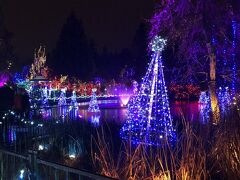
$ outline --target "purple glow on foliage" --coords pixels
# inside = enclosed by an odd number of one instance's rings
[[[0,77],[0,87],[2,87],[8,82],[10,78],[9,75],[5,74],[1,74]]]

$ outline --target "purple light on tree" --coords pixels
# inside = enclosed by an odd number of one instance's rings
[[[232,55],[232,95],[235,96],[236,90],[236,84],[237,76],[236,61],[236,49],[237,43],[236,45],[237,31],[237,23],[236,21],[232,21],[233,36],[232,45],[232,52],[233,50]]]

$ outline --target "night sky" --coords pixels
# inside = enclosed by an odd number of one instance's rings
[[[12,43],[16,53],[22,62],[26,62],[26,58],[33,58],[33,50],[41,44],[47,45],[47,51],[50,52],[54,48],[62,27],[71,11],[74,11],[79,19],[83,22],[84,29],[89,40],[92,39],[96,44],[99,50],[105,46],[112,51],[119,51],[130,46],[137,28],[141,21],[143,22],[150,17],[153,11],[156,0],[37,0],[5,0],[2,10],[4,14],[5,23],[8,30],[13,33],[13,39]]]

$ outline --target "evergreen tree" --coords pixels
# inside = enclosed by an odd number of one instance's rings
[[[131,71],[133,66],[132,61],[133,60],[131,51],[128,49],[126,48],[121,51],[121,52],[116,55],[116,60],[115,60],[113,65],[111,65],[115,67],[115,72],[114,77],[120,78],[119,80],[123,82],[123,83],[127,83],[129,80],[131,83]]]
[[[96,47],[94,41],[90,41],[90,42],[88,50],[88,58],[90,71],[89,72],[89,77],[91,77],[91,79],[97,76],[98,74],[97,75],[98,71],[97,64],[98,55]]]
[[[97,76],[98,75],[107,79],[110,79],[115,77],[116,69],[115,71],[116,66],[114,64],[115,60],[116,60],[112,53],[111,53],[105,46],[102,51],[98,57],[97,62],[96,60],[96,64],[98,68]]]
[[[91,71],[92,64],[89,60],[89,48],[87,40],[82,24],[77,18],[74,13],[71,13],[63,27],[58,41],[56,47],[55,51],[54,49],[51,65],[52,69],[57,73],[62,74],[67,74],[71,76],[75,76],[80,78],[83,79],[87,79],[89,74],[89,71]]]
[[[146,67],[148,62],[148,54],[147,50],[148,38],[147,28],[145,24],[143,23],[141,23],[138,28],[135,35],[132,46],[132,56],[133,54],[132,66],[135,67],[135,75],[137,79],[139,79],[143,76],[145,71],[146,71]]]

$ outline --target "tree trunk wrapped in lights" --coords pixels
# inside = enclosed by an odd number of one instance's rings
[[[213,52],[210,44],[207,44],[208,51],[210,60],[210,80],[209,85],[210,99],[211,103],[212,119],[212,123],[214,124],[218,124],[220,120],[220,112],[218,100],[216,92],[216,56],[214,52]]]
[[[150,63],[146,74],[144,78],[139,91],[137,95],[130,101],[128,109],[128,117],[126,122],[122,128],[120,134],[123,139],[127,139],[131,138],[132,143],[143,143],[151,145],[160,145],[167,140],[171,142],[175,141],[175,132],[172,125],[172,118],[170,112],[168,97],[164,78],[162,60],[162,52],[166,44],[166,40],[165,40],[160,37],[156,36],[150,44],[153,52],[152,59]]]

